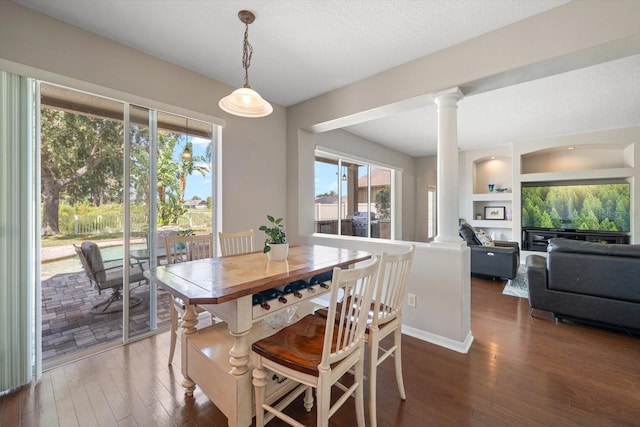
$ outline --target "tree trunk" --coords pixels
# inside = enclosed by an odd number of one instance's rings
[[[49,236],[59,234],[59,205],[60,193],[62,186],[56,180],[49,176],[43,176],[42,198],[44,206],[43,209],[43,215],[42,232],[45,236]]]
[[[186,169],[183,169],[180,178],[180,193],[178,203],[183,203],[184,201],[184,196],[186,188],[186,185],[187,173]]]
[[[43,216],[42,231],[43,235],[47,236],[59,234],[59,213],[60,193],[65,186],[81,178],[98,166],[102,160],[102,156],[96,155],[96,146],[93,147],[84,165],[68,176],[61,179],[57,178],[55,163],[51,158],[51,153],[44,148],[46,137],[43,137],[41,156],[42,195],[43,209]]]

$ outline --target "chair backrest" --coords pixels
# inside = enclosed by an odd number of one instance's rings
[[[221,249],[221,256],[235,255],[252,252],[254,251],[254,232],[251,228],[250,230],[238,232],[230,232],[226,233],[222,232],[218,232]]]
[[[80,260],[84,271],[91,283],[95,282],[95,280],[87,259],[82,251],[81,247],[75,244],[73,244],[74,249]]]
[[[347,269],[334,268],[330,294],[330,300],[326,325],[320,369],[330,369],[330,365],[345,358],[355,351],[363,341],[366,328],[367,319],[376,282],[380,260],[376,257],[374,261],[362,267]],[[337,300],[342,293],[342,304]]]
[[[394,318],[401,312],[408,281],[411,266],[415,251],[415,245],[411,245],[408,251],[396,254],[382,253],[380,260],[380,264],[375,295],[373,299],[374,307],[372,317],[372,325],[376,326],[386,323]]]
[[[72,244],[81,261],[84,270],[91,282],[95,282],[98,286],[106,280],[106,274],[104,264],[99,247],[96,243],[89,241],[85,241],[79,246]]]
[[[167,256],[167,262],[171,264],[193,260],[213,257],[213,234],[209,233],[202,235],[180,236],[169,236],[165,237],[165,245]]]

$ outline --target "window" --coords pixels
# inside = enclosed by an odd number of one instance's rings
[[[322,151],[316,150],[314,170],[315,174],[314,228],[315,233],[393,239],[393,202],[394,198],[393,179],[395,171],[390,168]]]

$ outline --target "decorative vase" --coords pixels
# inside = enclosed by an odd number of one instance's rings
[[[289,246],[288,242],[283,244],[268,244],[271,249],[267,254],[269,261],[285,261],[288,255]]]

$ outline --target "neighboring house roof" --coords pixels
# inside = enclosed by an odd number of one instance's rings
[[[204,200],[189,200],[184,202],[184,206],[188,208],[195,208],[201,206],[206,206],[206,201]]]
[[[315,199],[315,203],[318,204],[333,204],[337,202],[337,198],[332,196],[323,196]]]
[[[377,187],[381,186],[390,185],[391,179],[390,171],[385,169],[374,169],[371,173],[371,187]],[[367,174],[358,179],[358,187],[367,187]]]

